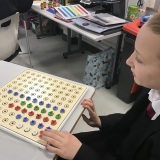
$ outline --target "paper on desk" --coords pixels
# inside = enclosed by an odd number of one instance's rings
[[[122,24],[121,24],[114,26],[109,26],[105,27],[92,22],[84,19],[82,18],[79,18],[71,20],[77,25],[78,25],[83,28],[97,33],[102,33],[108,30],[114,29],[122,27]]]
[[[127,21],[118,17],[111,15],[107,13],[101,13],[97,14],[92,14],[86,17],[83,17],[83,18],[95,23],[96,23],[103,26],[108,26],[112,25],[123,24],[127,22]]]

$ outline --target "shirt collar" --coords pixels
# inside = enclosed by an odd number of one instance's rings
[[[152,89],[151,89],[149,93],[148,92],[149,96],[148,99],[151,101],[154,112],[155,110],[155,115],[153,116],[151,120],[155,120],[160,114],[160,91]]]

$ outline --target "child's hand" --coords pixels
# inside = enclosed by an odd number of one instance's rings
[[[93,103],[92,99],[84,99],[81,104],[84,108],[88,110],[90,117],[91,118],[87,118],[84,114],[82,116],[84,121],[90,126],[95,127],[99,127],[100,128],[101,127],[101,123],[100,119],[97,114],[94,106],[94,101]]]
[[[49,143],[46,145],[46,149],[52,152],[65,159],[73,159],[80,148],[82,144],[76,137],[69,133],[65,131],[58,131],[50,129],[45,129],[45,131],[42,131],[39,137]]]

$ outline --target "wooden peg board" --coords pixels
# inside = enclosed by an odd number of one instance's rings
[[[72,113],[84,96],[88,89],[88,87],[82,84],[71,81],[58,77],[54,76],[41,72],[33,70],[28,69],[23,72],[0,89],[0,127],[4,130],[43,149],[46,142],[41,140],[39,136],[40,131],[46,128],[50,128],[56,130],[60,130],[65,124],[65,123]]]

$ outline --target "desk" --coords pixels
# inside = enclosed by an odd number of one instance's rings
[[[0,130],[0,159],[7,160],[52,160],[55,155],[55,154],[49,152],[45,150],[39,149],[39,148],[32,145],[17,138],[16,138],[9,134]],[[28,68],[24,67],[14,64],[8,62],[0,61],[0,77],[1,75],[0,83],[0,87],[4,86],[4,85],[17,76]],[[83,109],[80,104],[79,104],[72,114],[71,116],[62,129],[70,132],[76,124],[78,121],[83,111]],[[89,89],[84,98],[89,98],[94,94],[95,90],[94,88],[89,86]]]
[[[121,47],[121,44],[123,36],[123,32],[119,31],[112,31],[114,32],[106,35],[104,35],[85,30],[80,28],[76,26],[75,26],[73,22],[67,23],[63,21],[56,18],[54,18],[54,15],[46,10],[47,9],[41,10],[40,5],[40,3],[34,2],[32,6],[32,10],[38,13],[39,15],[39,20],[41,23],[41,15],[42,15],[54,21],[55,22],[64,26],[67,27],[67,33],[68,31],[67,40],[67,52],[63,54],[64,58],[67,58],[67,56],[73,54],[77,52],[81,52],[83,51],[82,42],[82,36],[84,36],[90,39],[96,41],[100,41],[109,38],[117,36],[117,41],[115,57],[113,64],[113,69],[111,75],[111,83],[112,83],[114,75],[115,75],[116,71],[116,67],[118,63],[119,55]],[[71,50],[71,30],[72,30],[78,33],[78,50],[72,51]],[[110,88],[111,84],[107,84],[106,83],[106,87],[109,88]]]
[[[118,36],[122,34],[122,32],[120,31],[106,35],[102,35],[102,34],[95,33],[88,31],[87,31],[76,26],[75,26],[73,22],[67,23],[63,21],[53,17],[55,16],[51,13],[47,11],[45,10],[47,9],[42,10],[40,7],[40,3],[34,2],[32,6],[32,10],[38,13],[39,14],[44,16],[54,21],[54,22],[58,22],[57,23],[62,25],[86,37],[95,41],[99,41],[109,38],[116,36]]]

